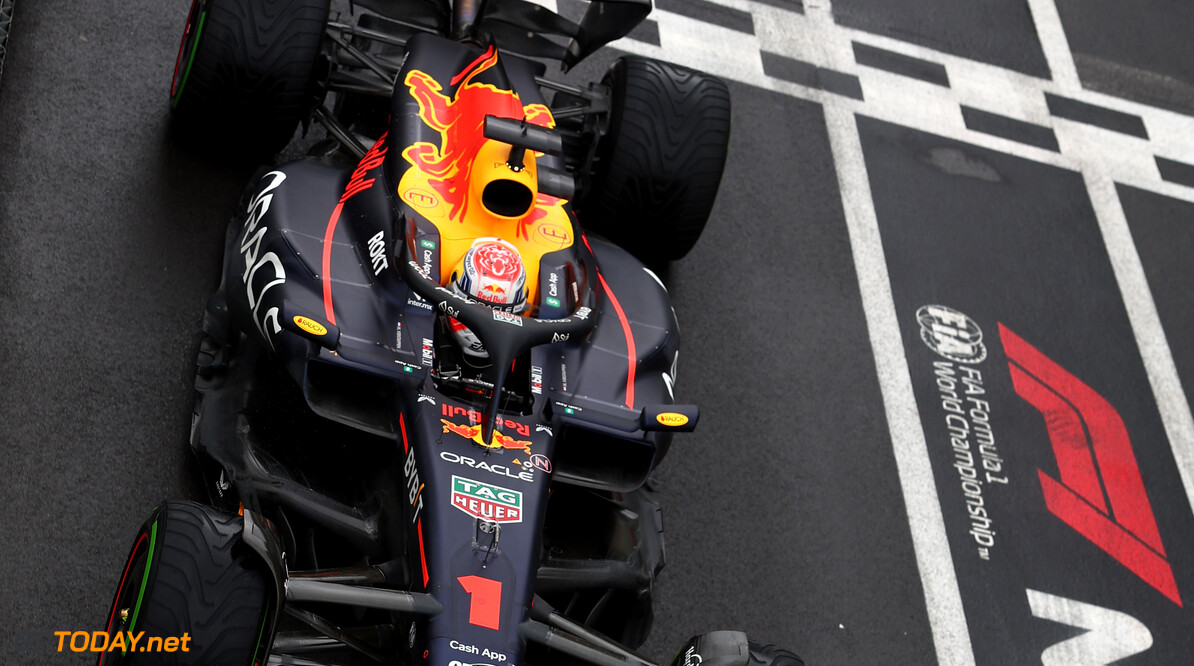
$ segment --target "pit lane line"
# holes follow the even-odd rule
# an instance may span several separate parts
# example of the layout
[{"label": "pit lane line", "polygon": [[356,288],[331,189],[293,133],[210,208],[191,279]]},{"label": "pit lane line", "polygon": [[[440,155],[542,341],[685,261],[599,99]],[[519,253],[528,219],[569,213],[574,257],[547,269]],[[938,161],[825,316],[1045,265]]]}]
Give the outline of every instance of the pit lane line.
[{"label": "pit lane line", "polygon": [[[1194,422],[1115,186],[1118,182],[1186,201],[1194,201],[1194,190],[1162,180],[1154,156],[1163,155],[1189,163],[1194,155],[1194,118],[1082,89],[1054,0],[1030,0],[1030,9],[1054,80],[1046,81],[894,40],[834,25],[829,1],[809,2],[802,14],[745,0],[714,0],[720,4],[752,13],[756,34],[748,35],[663,11],[652,13],[660,31],[660,47],[624,38],[613,46],[636,54],[680,61],[725,77],[823,104],[841,190],[860,288],[938,658],[941,664],[970,665],[975,661],[919,413],[914,399],[855,116],[858,112],[909,127],[1082,173],[1188,500],[1194,509]],[[866,100],[858,100],[771,77],[764,72],[761,51],[776,53],[857,76]],[[945,65],[953,85],[946,89],[885,72],[856,66],[852,45],[854,41]],[[1043,93],[1049,92],[1143,118],[1149,138],[1131,137],[1052,116]],[[962,104],[1052,128],[1060,148],[1056,152],[970,130],[961,116]]]}]

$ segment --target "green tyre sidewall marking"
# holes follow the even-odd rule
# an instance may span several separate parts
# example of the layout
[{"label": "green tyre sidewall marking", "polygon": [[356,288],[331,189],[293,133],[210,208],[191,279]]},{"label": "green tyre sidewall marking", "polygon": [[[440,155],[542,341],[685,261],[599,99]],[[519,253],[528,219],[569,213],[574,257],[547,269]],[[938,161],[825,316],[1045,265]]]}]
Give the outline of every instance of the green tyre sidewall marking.
[{"label": "green tyre sidewall marking", "polygon": [[[146,562],[141,585],[137,598],[132,617],[126,631],[132,632],[135,627],[145,591],[147,587],[149,577],[153,562],[153,558],[156,544],[156,534],[159,521],[155,521],[151,527],[149,552],[146,557]],[[128,652],[122,650],[125,655]]]},{"label": "green tyre sidewall marking", "polygon": [[270,605],[269,599],[267,598],[264,605],[262,613],[262,621],[256,646],[253,653],[253,663],[258,664],[258,653],[260,652],[264,635],[264,630],[269,619]]},{"label": "green tyre sidewall marking", "polygon": [[202,31],[206,16],[206,11],[205,9],[200,12],[198,23],[195,34],[193,39],[192,48],[187,60],[177,92],[172,100],[171,108],[176,108],[180,100],[192,67],[202,33]]}]

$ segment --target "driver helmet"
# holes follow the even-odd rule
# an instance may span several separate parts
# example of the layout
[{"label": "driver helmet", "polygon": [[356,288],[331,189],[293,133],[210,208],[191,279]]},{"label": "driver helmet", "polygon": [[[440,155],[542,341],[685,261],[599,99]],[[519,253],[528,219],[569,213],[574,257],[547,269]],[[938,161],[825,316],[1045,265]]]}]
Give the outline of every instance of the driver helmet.
[{"label": "driver helmet", "polygon": [[[517,315],[527,308],[526,271],[518,251],[512,244],[497,238],[480,238],[475,240],[453,271],[451,278],[451,289],[457,296]],[[462,323],[453,318],[449,318],[450,330],[466,356],[476,360],[488,359],[488,354],[475,334]]]}]

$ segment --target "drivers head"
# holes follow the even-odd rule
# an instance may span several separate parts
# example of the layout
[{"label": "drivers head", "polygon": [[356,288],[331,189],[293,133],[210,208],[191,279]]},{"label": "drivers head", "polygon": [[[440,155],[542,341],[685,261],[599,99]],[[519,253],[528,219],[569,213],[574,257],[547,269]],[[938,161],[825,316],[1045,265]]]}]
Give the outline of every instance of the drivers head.
[{"label": "drivers head", "polygon": [[[452,273],[451,288],[458,296],[515,314],[521,314],[527,306],[526,271],[518,251],[514,246],[497,238],[480,238],[475,241]],[[475,334],[457,320],[450,318],[449,323],[452,333],[467,357],[477,360],[488,359],[488,354]]]}]

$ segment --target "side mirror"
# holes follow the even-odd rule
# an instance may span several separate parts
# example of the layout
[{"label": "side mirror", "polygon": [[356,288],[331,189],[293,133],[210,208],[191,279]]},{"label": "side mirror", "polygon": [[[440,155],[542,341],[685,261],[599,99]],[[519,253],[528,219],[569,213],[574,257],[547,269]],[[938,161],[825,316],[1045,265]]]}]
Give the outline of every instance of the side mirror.
[{"label": "side mirror", "polygon": [[671,663],[671,666],[748,666],[750,655],[746,633],[734,631],[714,631],[693,637],[677,654]]}]

